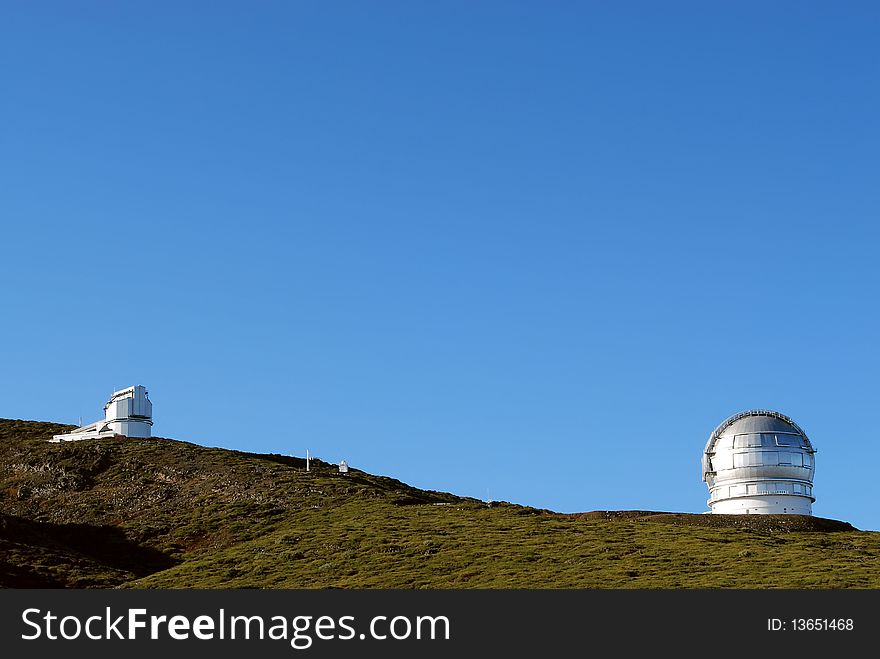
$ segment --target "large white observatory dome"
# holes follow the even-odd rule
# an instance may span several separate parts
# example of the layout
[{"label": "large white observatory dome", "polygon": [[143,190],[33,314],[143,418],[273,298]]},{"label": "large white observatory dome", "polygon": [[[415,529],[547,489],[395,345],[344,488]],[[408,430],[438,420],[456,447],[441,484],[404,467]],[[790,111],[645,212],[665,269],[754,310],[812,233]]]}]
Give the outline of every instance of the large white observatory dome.
[{"label": "large white observatory dome", "polygon": [[79,427],[70,432],[56,435],[49,441],[54,443],[118,437],[147,438],[151,437],[152,415],[152,405],[146,389],[143,385],[135,385],[122,390],[113,392],[110,399],[104,407],[105,416],[103,420]]},{"label": "large white observatory dome", "polygon": [[812,514],[812,483],[815,467],[814,458],[815,450],[803,430],[791,419],[777,412],[766,410],[751,410],[734,415],[722,422],[711,434],[705,448],[702,463],[703,480],[707,483],[710,495],[708,503],[713,513],[740,514]]}]

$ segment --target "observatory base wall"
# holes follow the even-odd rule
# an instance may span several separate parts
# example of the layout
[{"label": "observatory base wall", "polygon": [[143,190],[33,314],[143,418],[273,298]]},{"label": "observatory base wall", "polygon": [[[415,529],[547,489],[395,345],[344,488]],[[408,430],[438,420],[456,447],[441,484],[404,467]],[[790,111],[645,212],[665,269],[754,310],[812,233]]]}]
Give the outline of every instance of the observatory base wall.
[{"label": "observatory base wall", "polygon": [[787,495],[743,497],[732,498],[711,502],[712,513],[721,514],[791,514],[812,515],[812,503],[811,498]]},{"label": "observatory base wall", "polygon": [[151,427],[148,422],[132,421],[114,421],[108,424],[111,429],[117,434],[132,438],[149,438],[151,435]]}]

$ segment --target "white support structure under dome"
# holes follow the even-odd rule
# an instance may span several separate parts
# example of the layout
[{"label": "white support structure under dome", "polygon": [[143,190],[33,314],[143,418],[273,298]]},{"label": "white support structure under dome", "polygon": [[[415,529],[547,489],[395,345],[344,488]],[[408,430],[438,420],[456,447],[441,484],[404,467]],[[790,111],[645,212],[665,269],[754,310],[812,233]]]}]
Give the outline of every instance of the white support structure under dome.
[{"label": "white support structure under dome", "polygon": [[804,431],[791,419],[777,412],[766,410],[750,410],[732,416],[724,421],[712,432],[705,448],[702,460],[702,475],[709,488],[710,496],[708,503],[713,513],[736,514],[812,514],[812,484],[815,468],[814,456],[816,452]]},{"label": "white support structure under dome", "polygon": [[54,435],[50,442],[75,441],[109,438],[119,436],[133,438],[147,438],[151,436],[152,416],[152,405],[145,387],[140,384],[113,393],[110,399],[104,407],[105,419],[75,429],[69,433]]}]

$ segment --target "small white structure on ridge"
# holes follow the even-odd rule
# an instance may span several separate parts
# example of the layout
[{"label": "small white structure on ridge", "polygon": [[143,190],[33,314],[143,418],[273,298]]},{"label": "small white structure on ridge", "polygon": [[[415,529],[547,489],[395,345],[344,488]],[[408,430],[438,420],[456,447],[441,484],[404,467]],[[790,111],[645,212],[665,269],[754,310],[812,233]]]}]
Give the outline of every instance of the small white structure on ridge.
[{"label": "small white structure on ridge", "polygon": [[50,442],[74,441],[109,438],[118,436],[134,438],[147,438],[151,436],[152,416],[152,405],[145,387],[140,384],[113,393],[104,408],[106,414],[104,419],[75,429],[69,433],[54,435]]},{"label": "small white structure on ridge", "polygon": [[341,460],[338,465],[338,469],[340,473],[347,473],[349,470],[348,464],[345,460]]},{"label": "small white structure on ridge", "polygon": [[814,449],[805,432],[788,416],[769,410],[750,410],[729,417],[712,432],[705,448],[702,461],[702,474],[711,494],[708,502],[712,513],[737,514],[792,514],[811,515],[814,500],[812,486],[815,469]]}]

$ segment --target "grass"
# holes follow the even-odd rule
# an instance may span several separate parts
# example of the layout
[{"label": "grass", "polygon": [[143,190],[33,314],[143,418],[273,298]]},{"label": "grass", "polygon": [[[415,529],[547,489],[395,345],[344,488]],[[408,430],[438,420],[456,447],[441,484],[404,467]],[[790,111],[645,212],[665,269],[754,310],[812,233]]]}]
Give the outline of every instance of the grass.
[{"label": "grass", "polygon": [[[504,503],[491,504],[446,493],[422,491],[395,480],[356,471],[341,475],[331,466],[315,460],[309,473],[299,458],[249,454],[167,440],[108,440],[57,445],[44,441],[62,426],[44,423],[0,420],[0,584],[155,588],[880,588],[880,534],[853,530],[789,530],[781,523],[718,525],[706,525],[707,516],[669,515],[566,515]],[[94,546],[71,540],[75,524],[93,529]],[[108,543],[136,560],[126,561],[103,549]]]}]

